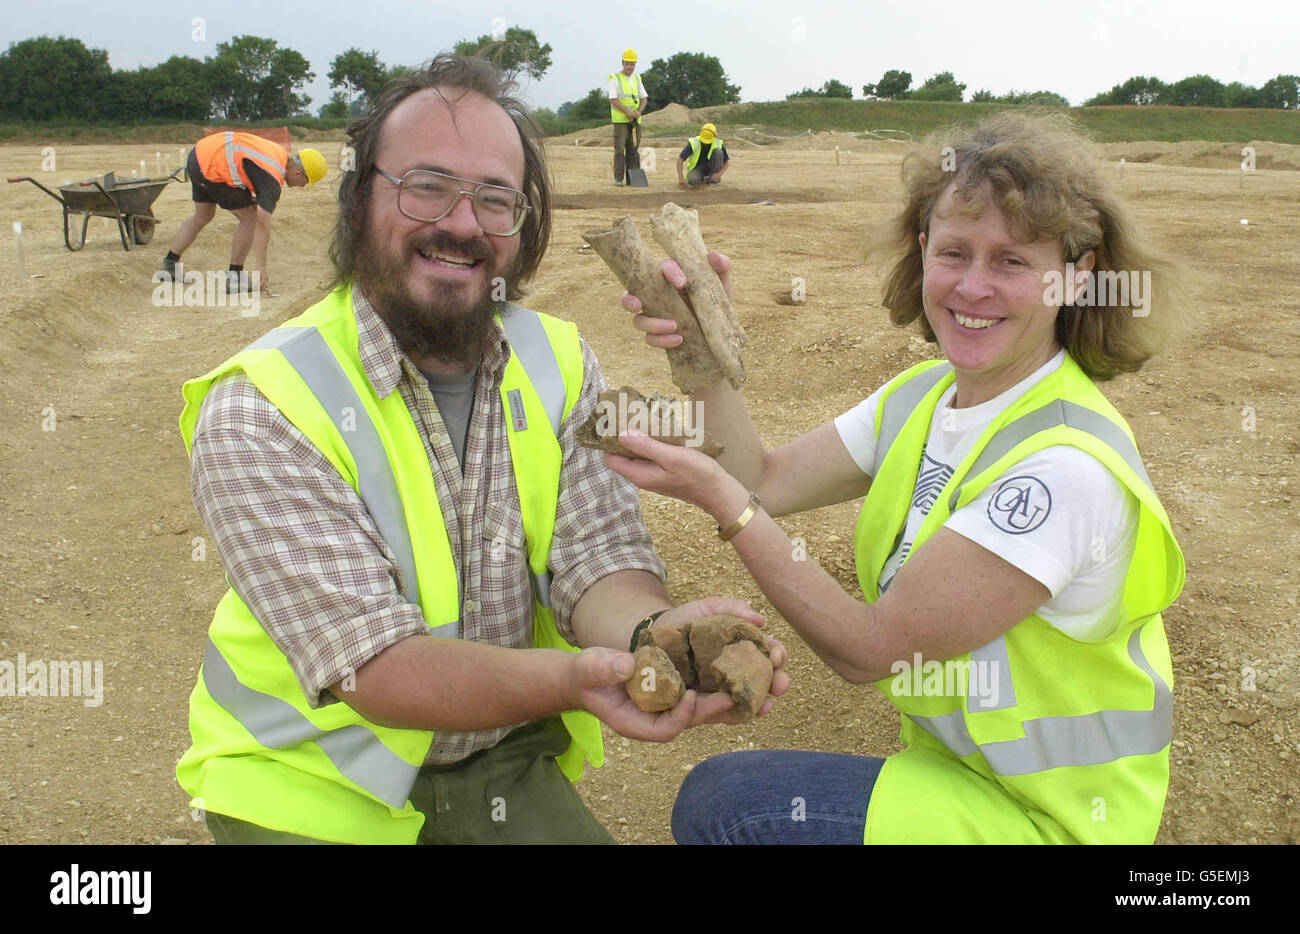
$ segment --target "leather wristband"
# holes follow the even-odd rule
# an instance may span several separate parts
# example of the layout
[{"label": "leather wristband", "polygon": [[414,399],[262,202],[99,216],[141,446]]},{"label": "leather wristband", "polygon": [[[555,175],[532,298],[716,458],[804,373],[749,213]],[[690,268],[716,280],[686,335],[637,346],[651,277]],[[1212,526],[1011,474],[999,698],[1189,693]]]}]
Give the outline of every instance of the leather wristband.
[{"label": "leather wristband", "polygon": [[755,516],[762,505],[758,496],[755,492],[751,492],[748,504],[736,520],[725,529],[716,526],[717,534],[722,541],[729,541],[743,529]]},{"label": "leather wristband", "polygon": [[635,653],[638,639],[642,631],[651,625],[662,615],[668,611],[666,608],[652,613],[645,617],[637,624],[632,633],[629,648],[629,652]]}]

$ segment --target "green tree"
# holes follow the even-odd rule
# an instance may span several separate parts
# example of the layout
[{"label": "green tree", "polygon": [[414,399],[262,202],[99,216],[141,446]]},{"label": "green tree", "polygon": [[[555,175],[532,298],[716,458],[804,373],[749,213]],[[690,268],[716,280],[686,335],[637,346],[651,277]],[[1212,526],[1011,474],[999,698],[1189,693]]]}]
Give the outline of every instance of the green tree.
[{"label": "green tree", "polygon": [[597,88],[591,90],[587,96],[579,100],[562,105],[558,112],[559,115],[577,120],[586,121],[598,120],[606,123],[610,117],[610,107],[606,89]]},{"label": "green tree", "polygon": [[729,83],[719,60],[715,57],[699,53],[679,52],[667,59],[655,59],[643,75],[651,111],[659,109],[674,101],[691,108],[697,108],[739,102],[740,88]]},{"label": "green tree", "polygon": [[922,86],[918,88],[909,95],[911,99],[927,101],[961,101],[966,85],[957,83],[951,72],[941,72],[927,79]]},{"label": "green tree", "polygon": [[1130,105],[1147,106],[1164,102],[1163,97],[1169,87],[1156,77],[1136,76],[1129,79],[1122,84],[1114,86],[1111,90],[1097,95],[1087,101],[1085,105]]},{"label": "green tree", "polygon": [[514,81],[521,73],[539,81],[551,65],[551,45],[541,43],[534,31],[517,27],[509,27],[502,38],[495,38],[491,35],[483,35],[473,40],[464,40],[455,44],[453,51],[458,55],[483,57],[493,62],[504,75]]},{"label": "green tree", "polygon": [[[345,104],[363,104],[378,95],[385,82],[387,72],[376,51],[364,52],[357,48],[351,48],[333,58],[328,76],[332,89],[342,90]],[[335,102],[332,98],[326,107],[333,107]]]},{"label": "green tree", "polygon": [[971,102],[978,103],[1003,103],[1017,105],[1027,105],[1069,107],[1069,101],[1059,93],[1048,91],[1020,92],[1013,89],[1004,95],[996,95],[983,88],[972,95]]},{"label": "green tree", "polygon": [[1223,84],[1210,76],[1201,74],[1185,78],[1168,86],[1167,92],[1161,95],[1161,103],[1178,106],[1224,107],[1226,102],[1225,89]]},{"label": "green tree", "polygon": [[12,43],[0,56],[0,114],[8,118],[21,120],[82,119],[98,119],[117,109],[112,102],[113,76],[106,50],[90,49],[79,39],[43,37]]},{"label": "green tree", "polygon": [[1292,75],[1279,75],[1264,84],[1259,90],[1259,106],[1271,108],[1287,109],[1294,110],[1300,107],[1300,76]]},{"label": "green tree", "polygon": [[1255,87],[1234,81],[1224,87],[1224,107],[1260,107],[1260,91]]},{"label": "green tree", "polygon": [[852,99],[852,91],[849,86],[835,79],[830,79],[822,85],[820,89],[805,88],[800,91],[787,95],[787,100],[802,98],[837,98]]},{"label": "green tree", "polygon": [[886,71],[879,82],[873,85],[869,84],[862,87],[864,96],[882,99],[900,99],[906,97],[913,78],[909,72],[892,69]]},{"label": "green tree", "polygon": [[351,106],[343,91],[335,90],[332,95],[330,101],[319,108],[319,116],[323,119],[345,119],[351,116]]},{"label": "green tree", "polygon": [[217,45],[217,55],[209,61],[213,93],[213,109],[227,119],[250,120],[287,117],[301,112],[311,99],[296,92],[316,77],[305,57],[295,50],[280,47],[274,39],[251,36],[239,36]]}]

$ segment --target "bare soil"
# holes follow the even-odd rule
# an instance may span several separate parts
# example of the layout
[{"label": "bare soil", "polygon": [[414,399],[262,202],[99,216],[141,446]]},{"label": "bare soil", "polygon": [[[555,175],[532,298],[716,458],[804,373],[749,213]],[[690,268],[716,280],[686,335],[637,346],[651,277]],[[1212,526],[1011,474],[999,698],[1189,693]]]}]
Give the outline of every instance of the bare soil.
[{"label": "bare soil", "polygon": [[[222,567],[192,506],[187,459],[177,428],[181,384],[319,298],[330,274],[323,250],[334,213],[334,187],[287,191],[275,219],[270,270],[276,292],[253,318],[228,307],[158,307],[149,281],[178,223],[189,215],[188,186],[171,185],[155,205],[161,222],[153,244],[124,253],[112,221],[94,220],[83,253],[64,250],[58,205],[27,184],[4,190],[3,221],[23,221],[27,280],[18,278],[11,245],[0,263],[0,499],[0,659],[98,660],[104,668],[103,704],[92,708],[76,697],[0,697],[0,843],[206,843],[209,837],[174,780],[174,764],[188,744],[186,711],[211,613],[225,586]],[[1142,218],[1167,246],[1213,278],[1200,307],[1205,324],[1138,374],[1118,379],[1104,390],[1130,421],[1188,560],[1188,584],[1166,617],[1177,677],[1173,777],[1159,840],[1165,843],[1300,843],[1300,722],[1300,620],[1294,492],[1300,437],[1294,407],[1300,358],[1300,173],[1262,168],[1241,183],[1239,146],[1212,166],[1167,164],[1167,144],[1136,144],[1123,180]],[[707,242],[734,258],[737,308],[748,331],[749,406],[768,445],[781,443],[853,406],[901,368],[935,353],[913,333],[893,329],[879,303],[880,275],[863,257],[865,229],[897,206],[898,145],[862,142],[836,166],[830,150],[733,150],[735,165],[718,191],[677,192],[668,152],[646,191],[613,188],[609,149],[561,141],[550,147],[559,195],[552,246],[528,300],[533,307],[577,321],[613,384],[673,392],[664,358],[643,345],[617,304],[621,290],[579,233],[628,213],[642,217],[669,198],[699,207]],[[663,747],[607,736],[609,763],[579,786],[596,814],[622,842],[670,843],[669,814],[682,776],[705,757],[734,749],[784,747],[885,755],[897,749],[897,714],[872,688],[847,686],[830,673],[775,614],[703,513],[649,494],[645,514],[668,566],[675,599],[734,593],[771,615],[770,630],[789,646],[792,688],[770,717],[742,727],[702,727]],[[58,146],[58,171],[42,174],[40,145],[0,146],[3,174],[79,180],[113,167],[122,175],[173,144]],[[846,588],[855,592],[851,538],[857,503],[782,520]],[[234,221],[223,213],[186,255],[190,268],[225,269]],[[807,301],[790,304],[793,277],[806,280]]]}]

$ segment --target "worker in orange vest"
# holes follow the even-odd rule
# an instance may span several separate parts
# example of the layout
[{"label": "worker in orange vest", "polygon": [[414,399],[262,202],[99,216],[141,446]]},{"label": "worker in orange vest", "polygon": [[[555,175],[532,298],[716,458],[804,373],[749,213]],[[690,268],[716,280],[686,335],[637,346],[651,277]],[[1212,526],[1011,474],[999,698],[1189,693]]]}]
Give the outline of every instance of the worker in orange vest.
[{"label": "worker in orange vest", "polygon": [[249,290],[251,280],[242,266],[251,247],[254,251],[262,291],[269,289],[266,258],[270,234],[270,222],[284,184],[298,188],[319,182],[327,173],[327,164],[319,150],[303,149],[293,156],[277,143],[251,133],[227,131],[206,135],[190,152],[187,165],[196,212],[179,227],[164,261],[162,273],[169,281],[175,278],[181,255],[215,216],[218,205],[234,213],[240,222],[233,238],[227,288],[231,291]]}]

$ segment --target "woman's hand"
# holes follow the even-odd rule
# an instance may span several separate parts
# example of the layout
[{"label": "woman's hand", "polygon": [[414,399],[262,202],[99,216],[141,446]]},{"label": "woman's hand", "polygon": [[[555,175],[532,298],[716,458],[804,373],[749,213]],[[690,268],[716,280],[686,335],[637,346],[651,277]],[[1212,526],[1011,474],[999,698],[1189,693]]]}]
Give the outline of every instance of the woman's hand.
[{"label": "woman's hand", "polygon": [[726,511],[735,502],[742,503],[736,510],[738,514],[749,492],[713,459],[693,448],[671,445],[654,439],[638,431],[625,431],[619,435],[619,441],[635,458],[609,453],[604,455],[608,466],[641,489],[663,494],[699,507],[717,519],[720,511]]},{"label": "woman's hand", "polygon": [[[649,346],[666,350],[680,345],[683,338],[676,333],[677,325],[672,319],[652,317],[641,313],[642,305],[640,298],[629,293],[623,293],[622,304],[626,310],[635,314],[632,323],[634,327],[645,334],[645,341]],[[668,283],[676,289],[689,307],[690,302],[686,292],[686,277],[677,263],[670,258],[660,263],[661,272]],[[716,251],[709,251],[708,256],[710,264],[719,277],[728,298],[732,298],[732,287],[730,279],[730,261],[727,256]]]}]

